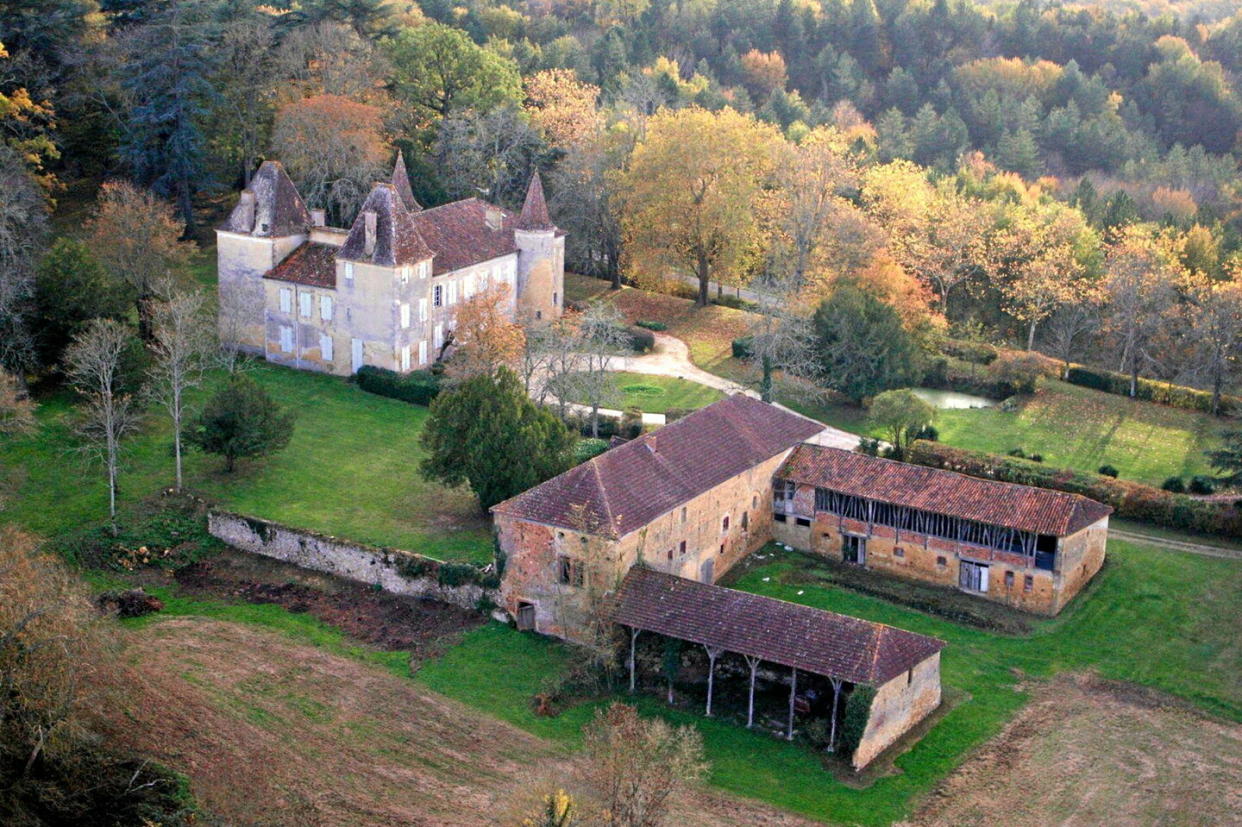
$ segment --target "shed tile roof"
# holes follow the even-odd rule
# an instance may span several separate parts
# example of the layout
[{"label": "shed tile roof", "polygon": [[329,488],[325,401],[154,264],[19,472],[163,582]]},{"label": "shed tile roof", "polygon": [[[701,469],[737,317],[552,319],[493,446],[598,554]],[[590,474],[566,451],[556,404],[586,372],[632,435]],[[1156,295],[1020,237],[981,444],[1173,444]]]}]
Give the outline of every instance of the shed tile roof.
[{"label": "shed tile roof", "polygon": [[245,198],[241,199],[220,228],[225,231],[248,234],[258,237],[282,237],[306,233],[312,222],[308,209],[279,161],[264,161],[252,177],[249,187],[244,191],[253,197],[253,205],[249,204]]},{"label": "shed tile roof", "polygon": [[[391,183],[376,183],[361,208],[345,241],[338,252],[340,258],[388,267],[404,266],[430,258],[434,254],[420,233],[420,227],[416,226],[414,217],[424,213],[411,213],[401,200],[396,188]],[[376,236],[374,250],[368,255],[366,251],[366,215],[369,211],[376,213]]]},{"label": "shed tile roof", "polygon": [[620,588],[614,618],[619,624],[674,637],[857,684],[881,685],[941,651],[944,641],[885,625],[785,601],[689,580],[642,567],[631,568]]},{"label": "shed tile roof", "polygon": [[[516,248],[513,231],[515,219],[512,213],[489,204],[477,198],[470,198],[423,210],[413,214],[415,226],[435,254],[434,275],[453,271],[515,252]],[[498,229],[492,229],[487,222],[487,210],[495,210],[499,218]]]},{"label": "shed tile roof", "polygon": [[336,288],[336,269],[335,265],[337,249],[334,245],[306,242],[293,251],[263,277],[269,279],[292,282],[312,286]]},{"label": "shed tile roof", "polygon": [[1111,513],[1113,508],[1080,495],[968,476],[960,473],[874,457],[830,447],[806,444],[798,446],[776,475],[780,478],[894,504],[1039,534],[1066,536],[1090,525]]},{"label": "shed tile roof", "polygon": [[593,459],[493,507],[495,513],[603,536],[622,537],[687,501],[822,431],[822,424],[738,393],[708,406],[662,428],[611,449]]}]

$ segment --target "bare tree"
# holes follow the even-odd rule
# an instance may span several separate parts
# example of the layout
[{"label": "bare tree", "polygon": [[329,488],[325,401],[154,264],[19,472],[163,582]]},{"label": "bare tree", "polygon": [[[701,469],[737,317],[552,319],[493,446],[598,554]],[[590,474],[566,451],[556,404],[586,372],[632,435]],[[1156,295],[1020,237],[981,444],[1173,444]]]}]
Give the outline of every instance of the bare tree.
[{"label": "bare tree", "polygon": [[1063,306],[1049,318],[1044,327],[1043,338],[1052,355],[1064,363],[1062,378],[1067,378],[1071,362],[1082,349],[1084,343],[1099,326],[1099,310],[1097,302],[1087,299],[1082,299],[1074,303]]},{"label": "bare tree", "polygon": [[240,171],[244,187],[249,187],[251,176],[270,133],[275,106],[278,79],[275,72],[275,39],[271,15],[258,12],[248,14],[234,11],[234,16],[222,26],[215,50],[217,58],[213,85],[217,93],[213,110],[213,134],[217,135]]},{"label": "bare tree", "polygon": [[527,331],[527,345],[523,359],[523,370],[528,390],[540,404],[545,404],[550,393],[556,398],[558,413],[563,420],[567,418],[569,401],[567,384],[578,370],[581,359],[577,351],[579,344],[581,319],[580,314],[568,312],[559,319],[546,324],[529,327]]},{"label": "bare tree", "polygon": [[1192,304],[1190,337],[1194,347],[1196,362],[1212,392],[1212,413],[1219,414],[1220,401],[1225,383],[1232,373],[1242,345],[1242,286],[1235,281],[1216,282],[1208,278],[1199,279],[1191,293]]},{"label": "bare tree", "polygon": [[243,340],[247,328],[254,316],[254,308],[263,304],[263,285],[244,282],[233,285],[229,290],[218,293],[217,321],[218,329],[218,341],[217,360],[219,365],[231,375],[239,373],[247,363],[237,343]]},{"label": "bare tree", "polygon": [[751,286],[758,300],[759,318],[751,328],[751,357],[759,367],[758,390],[763,401],[772,402],[779,382],[781,395],[807,398],[823,393],[815,380],[820,370],[814,351],[814,333],[809,316],[800,310],[797,300],[798,288],[802,277],[795,264],[781,276],[771,270]]},{"label": "bare tree", "polygon": [[1167,242],[1140,228],[1129,230],[1107,253],[1105,267],[1106,273],[1103,286],[1105,294],[1105,318],[1119,357],[1119,370],[1130,374],[1130,397],[1136,396],[1138,375],[1142,366],[1153,359],[1149,347],[1162,327],[1166,312],[1174,306],[1174,285],[1180,275],[1180,267],[1175,254],[1169,250]]},{"label": "bare tree", "polygon": [[[593,437],[598,437],[599,408],[609,399],[612,388],[610,372],[613,368],[613,362],[628,344],[628,336],[621,314],[610,302],[597,302],[582,314],[578,331],[578,371],[571,375],[569,383],[573,393],[591,407],[590,424]],[[563,396],[570,389],[558,389]]]},{"label": "bare tree", "polygon": [[46,237],[48,204],[46,195],[17,151],[0,142],[0,365],[17,374],[32,366],[34,352],[32,335],[28,328],[27,309],[33,289],[32,258]]},{"label": "bare tree", "polygon": [[598,711],[594,720],[584,728],[584,751],[587,757],[582,779],[598,800],[604,823],[616,827],[652,827],[662,824],[675,797],[704,776],[708,768],[704,755],[701,735],[696,729],[686,726],[674,728],[661,718],[642,718],[633,707],[616,703]]},{"label": "bare tree", "polygon": [[212,324],[205,307],[205,297],[201,291],[175,293],[166,301],[157,303],[153,311],[153,336],[151,347],[153,362],[149,372],[151,396],[168,411],[173,429],[176,488],[181,491],[183,483],[182,425],[185,411],[185,392],[201,383],[203,374],[216,345]]},{"label": "bare tree", "polygon": [[126,356],[132,345],[132,338],[127,327],[112,319],[97,319],[83,332],[76,337],[66,352],[66,371],[70,380],[85,399],[79,431],[85,442],[84,450],[88,455],[101,461],[106,469],[109,492],[109,514],[114,535],[117,531],[116,515],[117,483],[120,464],[120,443],[128,435],[137,430],[140,419],[140,411],[132,395],[125,392],[123,372]]}]

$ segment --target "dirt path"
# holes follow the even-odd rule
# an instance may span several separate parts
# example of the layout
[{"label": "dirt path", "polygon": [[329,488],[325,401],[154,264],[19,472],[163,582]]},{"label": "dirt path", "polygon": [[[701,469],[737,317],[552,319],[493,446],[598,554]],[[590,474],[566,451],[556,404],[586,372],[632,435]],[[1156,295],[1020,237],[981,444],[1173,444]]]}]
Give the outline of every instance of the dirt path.
[{"label": "dirt path", "polygon": [[1110,538],[1121,540],[1134,543],[1211,557],[1235,560],[1242,560],[1242,550],[1232,549],[1224,547],[1163,538],[1110,527],[1109,532]]},{"label": "dirt path", "polygon": [[1006,824],[1010,827],[1033,827],[1045,825],[1150,824],[1208,825],[1234,823],[1242,809],[1242,726],[1204,717],[1181,704],[1144,689],[1080,676],[1065,675],[1036,689],[1032,702],[993,739],[943,782],[911,822],[915,824],[942,826]]},{"label": "dirt path", "polygon": [[[270,825],[454,825],[517,824],[533,793],[572,776],[574,758],[560,746],[485,716],[403,678],[262,629],[228,622],[182,617],[127,630],[129,671],[124,677],[124,709],[112,726],[119,741],[187,773],[202,805],[225,824]],[[682,803],[672,823],[700,825],[799,825],[809,823],[758,804],[703,790]]]}]

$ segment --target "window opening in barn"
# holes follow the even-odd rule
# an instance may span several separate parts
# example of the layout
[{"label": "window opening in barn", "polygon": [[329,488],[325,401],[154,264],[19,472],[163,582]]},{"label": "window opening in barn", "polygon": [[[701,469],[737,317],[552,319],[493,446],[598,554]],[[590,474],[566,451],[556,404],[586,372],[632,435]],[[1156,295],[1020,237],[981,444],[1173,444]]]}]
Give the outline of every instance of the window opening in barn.
[{"label": "window opening in barn", "polygon": [[866,538],[855,535],[843,535],[843,562],[859,565],[865,565],[866,547]]}]

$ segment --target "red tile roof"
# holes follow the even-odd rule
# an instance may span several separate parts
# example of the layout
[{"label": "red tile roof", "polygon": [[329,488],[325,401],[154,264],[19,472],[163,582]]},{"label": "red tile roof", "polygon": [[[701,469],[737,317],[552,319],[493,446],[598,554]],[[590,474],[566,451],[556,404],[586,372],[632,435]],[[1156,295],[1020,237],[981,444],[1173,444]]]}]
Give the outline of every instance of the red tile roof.
[{"label": "red tile roof", "polygon": [[336,288],[336,269],[335,264],[337,248],[331,245],[307,242],[299,246],[264,276],[264,278],[291,282],[312,286],[331,288]]},{"label": "red tile roof", "polygon": [[974,477],[950,471],[872,457],[839,449],[816,445],[800,445],[777,473],[776,477],[888,503],[1039,534],[1066,536],[1090,525],[1112,513],[1112,508],[1080,495]]},{"label": "red tile roof", "polygon": [[[375,183],[338,253],[339,258],[389,267],[403,266],[425,260],[433,255],[414,222],[414,217],[423,213],[411,213],[401,200],[396,188],[391,183]],[[366,216],[368,212],[376,213],[376,230],[375,245],[370,255],[366,251]]]},{"label": "red tile roof", "polygon": [[[434,274],[439,275],[516,252],[513,230],[515,219],[512,213],[489,204],[477,198],[470,198],[413,213],[414,224],[431,249],[435,251]],[[491,209],[499,220],[495,230],[487,224],[487,215]]]},{"label": "red tile roof", "polygon": [[550,218],[539,173],[536,169],[530,181],[522,210],[515,227],[522,230],[550,231],[556,229]]},{"label": "red tile roof", "polygon": [[492,507],[493,512],[531,521],[608,537],[621,537],[731,478],[782,453],[822,430],[820,423],[740,394],[714,403],[660,429],[616,447],[536,487]]},{"label": "red tile roof", "polygon": [[689,580],[637,566],[630,570],[620,588],[614,620],[623,625],[762,659],[777,664],[858,684],[881,685],[939,652],[945,645],[944,641],[881,624],[763,596]]},{"label": "red tile roof", "polygon": [[303,200],[280,163],[276,161],[264,161],[252,177],[249,187],[245,190],[253,199],[253,208],[243,199],[235,206],[229,217],[219,228],[225,231],[248,234],[258,237],[281,237],[306,233],[313,222]]}]

